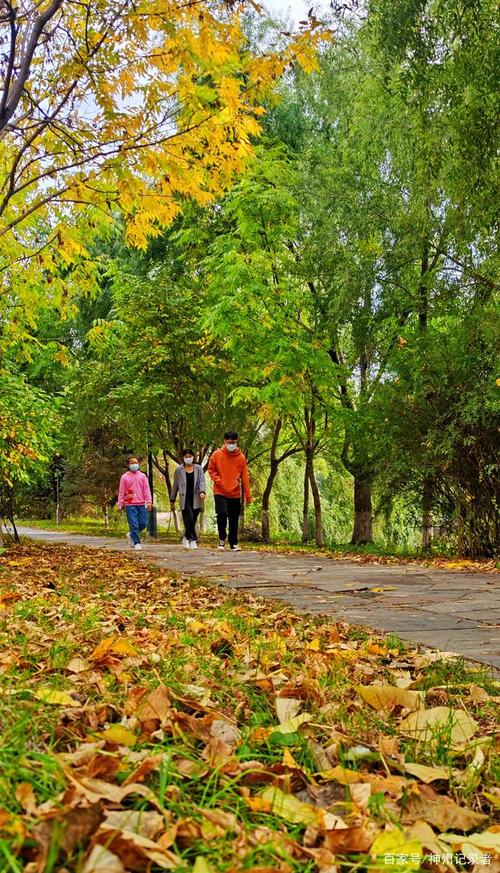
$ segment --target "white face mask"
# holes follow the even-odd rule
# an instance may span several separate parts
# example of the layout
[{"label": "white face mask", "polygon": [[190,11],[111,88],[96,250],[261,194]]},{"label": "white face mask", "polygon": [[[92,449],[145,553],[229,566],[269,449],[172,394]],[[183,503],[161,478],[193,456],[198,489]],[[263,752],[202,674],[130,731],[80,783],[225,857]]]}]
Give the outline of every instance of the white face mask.
[{"label": "white face mask", "polygon": [[185,464],[189,465],[193,463],[194,459],[193,457],[187,457],[187,456],[183,458]]},{"label": "white face mask", "polygon": [[129,465],[129,469],[134,472],[135,472],[139,470],[139,464],[133,463]]},{"label": "white face mask", "polygon": [[237,449],[237,445],[235,444],[227,444],[226,442],[226,446],[228,450],[228,451],[232,452],[236,450]]}]

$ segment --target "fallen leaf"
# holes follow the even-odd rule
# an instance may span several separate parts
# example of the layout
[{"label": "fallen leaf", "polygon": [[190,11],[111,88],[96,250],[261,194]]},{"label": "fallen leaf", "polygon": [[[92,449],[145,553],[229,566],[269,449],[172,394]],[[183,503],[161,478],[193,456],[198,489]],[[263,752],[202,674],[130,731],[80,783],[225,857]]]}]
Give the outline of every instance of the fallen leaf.
[{"label": "fallen leaf", "polygon": [[422,784],[419,788],[419,793],[411,795],[404,806],[402,816],[402,822],[410,824],[417,820],[424,820],[443,832],[455,828],[466,832],[478,826],[487,819],[486,815],[460,805],[448,797],[437,794],[430,786]]},{"label": "fallen leaf", "polygon": [[304,803],[297,799],[294,795],[288,794],[273,786],[270,786],[261,793],[260,798],[265,801],[270,805],[269,810],[274,814],[292,823],[305,824],[316,823],[319,821],[317,809],[309,804]]},{"label": "fallen leaf", "polygon": [[127,873],[121,860],[104,846],[100,845],[94,845],[82,869],[82,873]]},{"label": "fallen leaf", "polygon": [[274,733],[289,734],[296,733],[299,727],[303,724],[312,720],[312,715],[308,713],[302,713],[272,729]]},{"label": "fallen leaf", "polygon": [[500,854],[500,833],[496,832],[486,831],[482,833],[473,833],[466,836],[452,833],[440,833],[439,839],[454,846],[460,847],[465,842],[484,852],[488,851]]},{"label": "fallen leaf", "polygon": [[324,848],[334,854],[357,853],[367,853],[372,844],[376,833],[363,826],[358,826],[328,831],[325,836],[324,843]]},{"label": "fallen leaf", "polygon": [[15,792],[15,796],[24,811],[31,815],[35,813],[37,809],[37,801],[31,784],[26,782],[20,782],[17,787]]},{"label": "fallen leaf", "polygon": [[477,731],[478,725],[472,717],[462,710],[454,710],[443,706],[439,706],[430,709],[413,712],[399,724],[399,732],[405,735],[423,741],[430,741],[445,733],[453,745],[467,742]]},{"label": "fallen leaf", "polygon": [[107,741],[129,747],[133,746],[137,742],[137,738],[134,733],[123,726],[118,724],[116,724],[105,730],[98,735]]},{"label": "fallen leaf", "polygon": [[90,664],[84,659],[80,657],[75,657],[67,664],[66,669],[68,671],[77,674],[83,672],[85,672],[91,668]]},{"label": "fallen leaf", "polygon": [[406,763],[404,766],[405,771],[416,777],[427,784],[437,780],[448,780],[450,777],[450,771],[441,767],[431,767],[415,763]]},{"label": "fallen leaf", "polygon": [[275,705],[277,717],[280,724],[284,724],[293,718],[297,715],[302,705],[302,700],[294,698],[278,697],[275,700]]},{"label": "fallen leaf", "polygon": [[386,710],[390,711],[399,706],[405,709],[416,710],[423,705],[423,696],[422,692],[416,691],[411,691],[394,686],[388,685],[374,685],[365,686],[354,686],[361,698],[376,710]]},{"label": "fallen leaf", "polygon": [[47,704],[74,707],[80,706],[80,704],[67,692],[49,688],[41,687],[35,693],[36,698]]},{"label": "fallen leaf", "polygon": [[192,869],[192,873],[213,873],[213,869],[209,865],[205,858],[202,856],[197,856],[193,865]]},{"label": "fallen leaf", "polygon": [[372,856],[381,858],[387,864],[387,856],[395,855],[404,857],[404,870],[419,870],[421,867],[421,862],[423,853],[422,849],[422,845],[418,840],[409,838],[405,833],[398,829],[390,831],[386,831],[378,835],[371,846],[370,853]]}]

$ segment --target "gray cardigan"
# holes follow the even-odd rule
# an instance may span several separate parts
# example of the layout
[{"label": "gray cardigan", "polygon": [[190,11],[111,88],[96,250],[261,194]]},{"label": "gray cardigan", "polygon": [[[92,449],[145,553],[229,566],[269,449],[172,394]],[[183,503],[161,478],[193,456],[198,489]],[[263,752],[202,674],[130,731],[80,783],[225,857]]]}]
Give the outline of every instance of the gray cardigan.
[{"label": "gray cardigan", "polygon": [[[176,498],[178,492],[180,499],[181,510],[185,510],[186,498],[186,475],[184,465],[178,465],[175,471],[173,485],[170,497],[172,503]],[[194,489],[193,508],[198,509],[202,508],[202,502],[200,498],[200,493],[206,493],[205,477],[202,467],[198,464],[194,464]]]}]

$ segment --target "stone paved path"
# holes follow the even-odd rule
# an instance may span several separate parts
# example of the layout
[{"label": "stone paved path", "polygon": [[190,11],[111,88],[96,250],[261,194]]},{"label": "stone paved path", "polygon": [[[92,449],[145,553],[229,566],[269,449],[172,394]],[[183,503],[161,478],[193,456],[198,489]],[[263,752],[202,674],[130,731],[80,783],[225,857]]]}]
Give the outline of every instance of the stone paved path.
[{"label": "stone paved path", "polygon": [[[177,545],[147,543],[137,556],[183,574],[206,578],[221,585],[288,602],[298,609],[309,613],[328,614],[353,624],[367,625],[379,631],[395,632],[400,638],[444,651],[457,653],[500,669],[500,576],[464,573],[424,567],[416,564],[393,566],[370,564],[359,565],[352,561],[305,555],[281,555],[248,550],[239,553],[223,552],[210,548],[188,551]],[[128,545],[119,539],[78,535],[21,527],[19,533],[34,539],[118,550],[126,550]]]}]

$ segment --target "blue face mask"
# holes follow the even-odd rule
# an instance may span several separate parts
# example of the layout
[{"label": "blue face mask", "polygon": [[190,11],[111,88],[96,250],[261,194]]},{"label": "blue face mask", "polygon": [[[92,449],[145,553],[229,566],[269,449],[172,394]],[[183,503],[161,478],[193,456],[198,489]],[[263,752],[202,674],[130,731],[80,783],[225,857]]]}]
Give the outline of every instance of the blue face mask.
[{"label": "blue face mask", "polygon": [[130,471],[131,471],[135,472],[139,470],[139,464],[135,464],[134,462],[134,464],[130,464],[129,467]]},{"label": "blue face mask", "polygon": [[235,444],[226,444],[228,451],[232,452],[236,450],[237,449],[237,445]]}]

